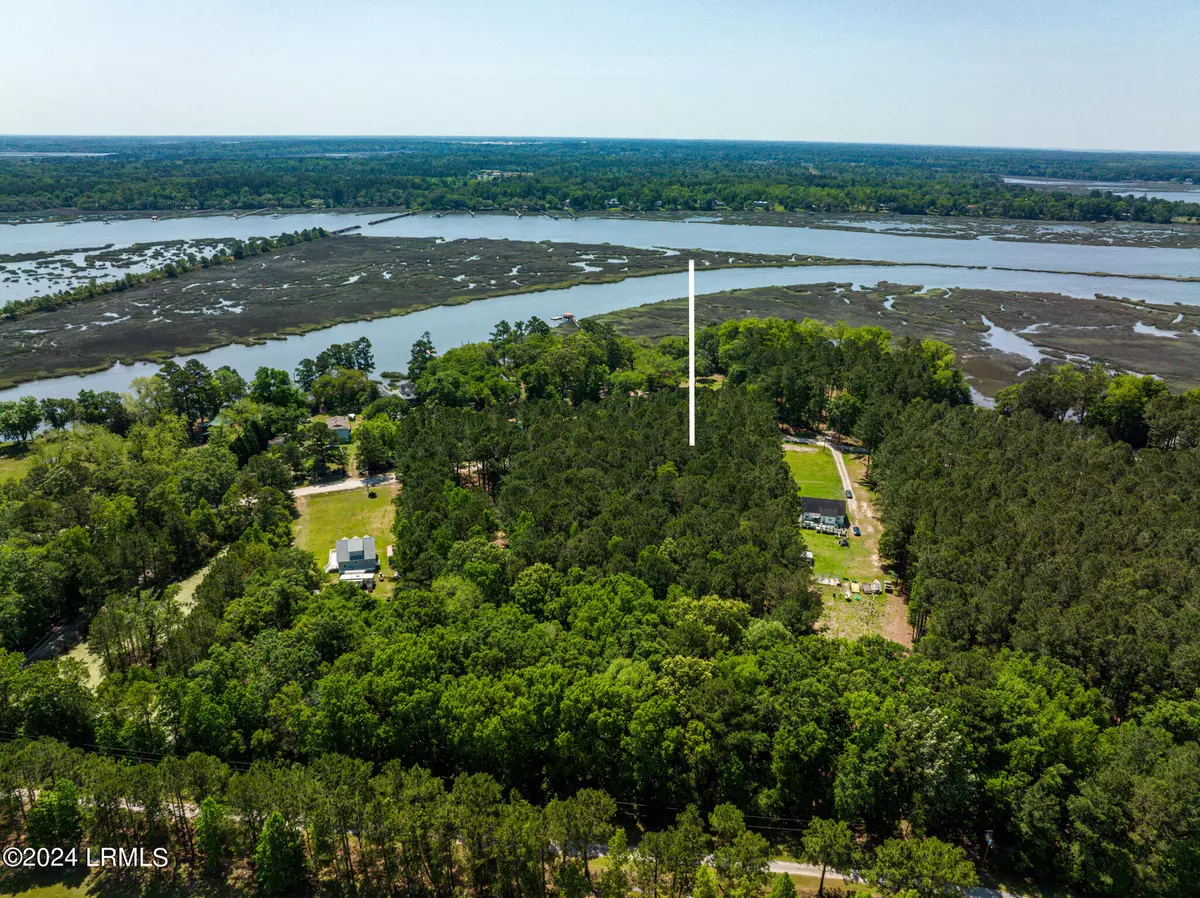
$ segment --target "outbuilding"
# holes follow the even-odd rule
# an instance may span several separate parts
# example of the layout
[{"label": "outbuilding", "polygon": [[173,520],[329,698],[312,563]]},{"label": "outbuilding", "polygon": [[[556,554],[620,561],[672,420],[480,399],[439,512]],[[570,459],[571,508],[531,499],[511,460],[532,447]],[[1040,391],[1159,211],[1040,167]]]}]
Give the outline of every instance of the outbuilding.
[{"label": "outbuilding", "polygon": [[326,422],[327,426],[333,431],[338,442],[343,443],[349,443],[351,438],[350,420],[345,416],[330,416]]}]

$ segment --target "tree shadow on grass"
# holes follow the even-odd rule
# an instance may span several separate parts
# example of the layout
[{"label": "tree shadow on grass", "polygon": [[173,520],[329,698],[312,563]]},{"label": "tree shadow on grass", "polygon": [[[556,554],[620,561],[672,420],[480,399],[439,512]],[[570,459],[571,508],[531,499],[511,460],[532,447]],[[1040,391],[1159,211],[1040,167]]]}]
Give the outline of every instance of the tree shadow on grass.
[{"label": "tree shadow on grass", "polygon": [[90,871],[83,865],[57,868],[19,867],[5,867],[0,873],[0,895],[18,895],[36,889],[46,889],[58,886],[69,888],[78,888],[83,885]]},{"label": "tree shadow on grass", "polygon": [[0,459],[20,460],[26,457],[30,450],[30,444],[27,442],[11,442],[13,443],[0,444]]},{"label": "tree shadow on grass", "polygon": [[232,881],[225,875],[204,875],[185,864],[181,864],[176,869],[169,867],[159,870],[101,870],[88,882],[89,894],[98,898],[231,898],[248,894],[246,882]]},{"label": "tree shadow on grass", "polygon": [[62,889],[83,889],[90,898],[233,898],[247,894],[249,886],[244,877],[229,877],[226,870],[217,875],[202,875],[183,864],[173,871],[170,867],[161,870],[147,869],[96,869],[81,865],[59,868],[11,868],[0,870],[0,896],[23,896],[28,892],[44,889],[53,890],[47,894],[53,898],[60,898]]}]

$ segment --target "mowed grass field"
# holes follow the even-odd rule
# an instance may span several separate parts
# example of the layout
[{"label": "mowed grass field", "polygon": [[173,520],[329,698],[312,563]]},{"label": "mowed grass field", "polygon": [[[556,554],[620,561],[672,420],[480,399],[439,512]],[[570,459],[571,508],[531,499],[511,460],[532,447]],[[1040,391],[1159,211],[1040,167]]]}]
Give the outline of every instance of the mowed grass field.
[{"label": "mowed grass field", "polygon": [[844,490],[831,451],[825,446],[793,446],[784,452],[785,460],[802,496],[832,499],[844,498]]},{"label": "mowed grass field", "polygon": [[297,499],[297,509],[300,515],[293,527],[296,546],[312,553],[321,569],[327,564],[329,551],[341,537],[374,536],[381,561],[381,574],[387,576],[392,573],[386,562],[386,548],[392,541],[391,529],[394,518],[393,500],[397,486],[393,485],[374,488],[375,498],[369,498],[366,488],[304,496]]},{"label": "mowed grass field", "polygon": [[[804,446],[788,448],[783,455],[801,496],[832,499],[843,499],[845,494],[831,450],[826,447]],[[814,556],[816,574],[862,579],[872,571],[870,548],[859,538],[851,538],[849,547],[839,547],[837,537],[805,530],[803,536]]]},{"label": "mowed grass field", "polygon": [[803,537],[814,557],[815,574],[838,577],[845,579],[872,580],[881,576],[874,564],[872,548],[865,539],[848,536],[849,544],[846,548],[838,546],[838,537],[804,530]]}]

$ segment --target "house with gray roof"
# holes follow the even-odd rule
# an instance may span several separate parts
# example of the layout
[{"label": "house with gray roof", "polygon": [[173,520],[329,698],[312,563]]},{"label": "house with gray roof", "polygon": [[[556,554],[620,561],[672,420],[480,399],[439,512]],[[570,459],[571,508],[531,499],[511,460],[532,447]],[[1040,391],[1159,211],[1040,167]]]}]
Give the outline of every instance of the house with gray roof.
[{"label": "house with gray roof", "polygon": [[356,536],[338,540],[330,552],[325,570],[328,573],[338,573],[340,582],[355,582],[365,585],[374,583],[375,575],[380,568],[374,536]]}]

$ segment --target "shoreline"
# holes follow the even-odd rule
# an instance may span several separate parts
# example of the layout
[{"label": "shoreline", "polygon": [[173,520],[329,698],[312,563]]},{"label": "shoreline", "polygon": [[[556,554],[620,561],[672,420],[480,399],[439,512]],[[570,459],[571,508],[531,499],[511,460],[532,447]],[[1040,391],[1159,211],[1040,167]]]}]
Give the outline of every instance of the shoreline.
[{"label": "shoreline", "polygon": [[[688,266],[680,264],[658,269],[626,273],[608,273],[595,277],[583,276],[569,280],[490,291],[482,295],[459,294],[439,302],[414,304],[404,307],[352,315],[340,315],[309,324],[291,326],[244,338],[210,341],[120,357],[114,356],[94,365],[59,368],[15,377],[0,375],[0,390],[11,390],[30,382],[100,373],[119,365],[131,366],[139,363],[160,364],[170,359],[187,357],[230,346],[258,346],[274,341],[281,341],[350,323],[402,317],[434,308],[456,306],[506,297],[570,289],[576,287],[619,283],[631,279],[684,274]],[[720,270],[774,268],[815,268],[854,265],[902,268],[908,267],[981,268],[985,266],[930,265],[923,263],[882,262],[863,260],[805,256],[794,259],[782,258],[776,261],[721,263],[705,266],[703,270]],[[56,310],[22,317],[21,321],[26,322],[40,315],[55,315]]]},{"label": "shoreline", "polygon": [[[112,356],[94,365],[57,368],[16,377],[0,376],[0,390],[11,390],[31,382],[101,373],[118,365],[131,366],[141,363],[161,364],[171,359],[188,357],[231,346],[253,347],[313,333],[350,323],[405,317],[410,314],[435,308],[456,306],[506,297],[570,289],[575,287],[619,283],[631,279],[681,274],[687,271],[686,265],[677,265],[659,269],[627,273],[608,273],[595,277],[583,277],[552,283],[494,290],[482,295],[459,294],[439,302],[423,303],[355,315],[341,315],[308,324],[285,327],[257,335],[233,339],[208,341],[125,356]],[[1200,282],[1200,278],[1165,275],[1126,275],[1103,272],[1065,272],[1052,269],[1037,269],[997,266],[884,261],[805,256],[796,259],[784,258],[774,261],[722,263],[706,266],[702,270],[724,270],[768,268],[815,268],[857,265],[884,268],[940,268],[950,270],[996,270],[1096,277],[1165,280],[1185,283]],[[1168,309],[1186,305],[1178,302],[1173,306],[1136,299],[1098,294],[1092,298],[1068,297],[1064,297],[1076,302],[1092,302],[1104,299],[1135,307]],[[36,315],[55,315],[54,310]],[[32,314],[20,320],[36,318]]]},{"label": "shoreline", "polygon": [[[438,218],[459,215],[484,216],[541,217],[584,220],[682,221],[755,227],[787,227],[963,241],[993,239],[1019,243],[1200,249],[1200,224],[1177,222],[1162,224],[1120,221],[1084,221],[1049,219],[1001,219],[966,216],[911,215],[864,212],[757,211],[725,209],[620,212],[602,210],[574,213],[558,210],[518,212],[504,209],[436,210],[367,206],[323,208],[300,207],[251,210],[117,210],[105,212],[86,210],[48,210],[42,215],[0,217],[0,225],[65,224],[111,220],[132,220],[156,217],[161,221],[195,218],[265,218],[314,214],[339,215],[381,215],[390,217],[429,216]],[[1168,242],[1152,239],[1156,232],[1165,231],[1174,238]],[[1017,229],[1052,229],[1047,233],[1013,233]],[[1125,230],[1116,237],[1104,237],[1103,230]],[[1066,228],[1093,232],[1082,236]],[[874,222],[896,227],[870,227]],[[1145,237],[1132,236],[1140,231]]]}]

